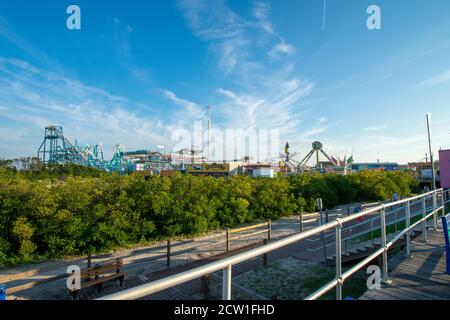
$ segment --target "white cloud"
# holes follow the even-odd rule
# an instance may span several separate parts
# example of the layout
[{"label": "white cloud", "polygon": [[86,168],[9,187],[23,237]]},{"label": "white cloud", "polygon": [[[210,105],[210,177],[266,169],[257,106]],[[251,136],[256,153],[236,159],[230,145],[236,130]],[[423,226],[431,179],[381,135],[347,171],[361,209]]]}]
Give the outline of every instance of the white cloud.
[{"label": "white cloud", "polygon": [[424,81],[417,86],[419,87],[429,87],[447,82],[449,82],[450,80],[450,70],[448,70],[440,74],[434,76]]},{"label": "white cloud", "polygon": [[148,109],[141,113],[142,105],[126,98],[114,95],[104,90],[86,85],[78,81],[43,69],[39,69],[24,61],[0,57],[0,104],[3,109],[0,115],[3,127],[10,127],[17,131],[27,133],[22,145],[13,144],[10,136],[0,136],[0,143],[7,151],[2,156],[14,157],[28,155],[23,153],[25,146],[29,156],[31,150],[33,155],[42,141],[41,133],[46,125],[50,124],[61,125],[66,129],[66,133],[72,142],[76,137],[83,144],[94,144],[102,141],[105,146],[105,153],[110,156],[116,143],[123,143],[131,149],[138,148],[151,148],[157,144],[170,144],[170,125],[174,125],[181,119],[175,116],[171,124],[159,122],[157,113],[149,114]]},{"label": "white cloud", "polygon": [[293,46],[283,42],[276,44],[274,48],[269,51],[269,56],[274,59],[278,59],[280,54],[284,54],[291,55],[295,52],[295,48]]},{"label": "white cloud", "polygon": [[195,103],[178,97],[172,92],[168,90],[164,90],[164,96],[176,104],[183,107],[187,113],[194,114],[200,114],[202,111],[200,106]]},{"label": "white cloud", "polygon": [[366,127],[362,130],[367,131],[380,131],[388,128],[386,127],[388,126],[368,126],[370,127]]},{"label": "white cloud", "polygon": [[269,18],[271,8],[269,3],[259,1],[255,1],[254,4],[252,11],[252,15],[258,20],[262,29],[269,33],[274,33],[274,28]]}]

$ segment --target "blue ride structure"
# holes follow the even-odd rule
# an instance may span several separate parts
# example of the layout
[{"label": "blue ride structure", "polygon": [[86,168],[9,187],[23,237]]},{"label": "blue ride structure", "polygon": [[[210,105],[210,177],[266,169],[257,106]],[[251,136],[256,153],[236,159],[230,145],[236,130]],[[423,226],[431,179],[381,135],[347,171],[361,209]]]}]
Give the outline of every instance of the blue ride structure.
[{"label": "blue ride structure", "polygon": [[76,140],[73,144],[65,137],[62,126],[49,125],[45,129],[44,139],[38,150],[38,156],[45,164],[56,165],[61,165],[72,164],[97,168],[112,173],[124,174],[134,172],[138,168],[141,170],[152,170],[156,171],[172,167],[171,158],[160,153],[151,151],[125,152],[124,146],[120,144],[116,146],[114,154],[111,160],[104,160],[102,145],[100,144],[93,146],[88,145],[84,146],[80,146]]}]

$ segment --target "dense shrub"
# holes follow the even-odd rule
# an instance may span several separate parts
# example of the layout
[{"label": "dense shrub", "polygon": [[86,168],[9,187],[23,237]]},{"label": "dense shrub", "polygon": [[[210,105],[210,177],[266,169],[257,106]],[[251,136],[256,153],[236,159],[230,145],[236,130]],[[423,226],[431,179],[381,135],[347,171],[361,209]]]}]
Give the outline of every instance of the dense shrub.
[{"label": "dense shrub", "polygon": [[156,176],[146,180],[140,175],[119,176],[106,174],[97,170],[70,166],[48,168],[31,172],[21,172],[10,169],[0,169],[0,263],[16,263],[48,258],[54,258],[98,252],[170,237],[195,235],[221,228],[230,227],[263,219],[272,219],[316,210],[316,198],[321,197],[326,208],[331,208],[339,204],[361,201],[376,201],[390,198],[394,192],[407,197],[416,186],[415,180],[406,173],[366,171],[345,176],[330,174],[303,174],[286,178],[258,179],[242,176],[223,178],[197,177],[186,175],[171,177]]}]

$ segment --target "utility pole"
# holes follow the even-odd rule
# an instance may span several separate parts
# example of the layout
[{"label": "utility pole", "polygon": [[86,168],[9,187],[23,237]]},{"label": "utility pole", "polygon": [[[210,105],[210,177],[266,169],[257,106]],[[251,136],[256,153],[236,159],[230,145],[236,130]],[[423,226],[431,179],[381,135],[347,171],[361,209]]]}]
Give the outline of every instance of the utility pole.
[{"label": "utility pole", "polygon": [[427,113],[427,124],[428,140],[429,150],[431,166],[432,180],[432,190],[436,190],[436,180],[434,164],[434,154],[432,149],[431,132],[431,114],[429,113]]},{"label": "utility pole", "polygon": [[208,141],[207,145],[208,151],[208,161],[211,161],[211,106],[209,106],[207,107],[208,113]]}]

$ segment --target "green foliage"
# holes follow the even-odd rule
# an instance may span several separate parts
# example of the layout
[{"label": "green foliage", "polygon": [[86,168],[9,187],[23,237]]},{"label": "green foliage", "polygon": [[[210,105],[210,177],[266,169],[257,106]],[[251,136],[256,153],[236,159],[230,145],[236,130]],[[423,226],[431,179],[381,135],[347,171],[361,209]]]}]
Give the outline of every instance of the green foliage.
[{"label": "green foliage", "polygon": [[55,166],[27,172],[6,168],[0,169],[0,263],[13,264],[39,259],[83,255],[172,237],[197,235],[214,230],[262,220],[273,219],[316,210],[316,198],[322,198],[326,208],[357,201],[373,201],[389,199],[395,191],[402,196],[408,196],[417,185],[413,177],[401,172],[361,172],[346,176],[331,174],[303,174],[286,178],[258,179],[242,176],[223,178],[197,177],[186,175],[179,175],[172,177],[153,177],[147,180],[139,175],[118,176],[106,174],[95,169],[73,166]]}]

